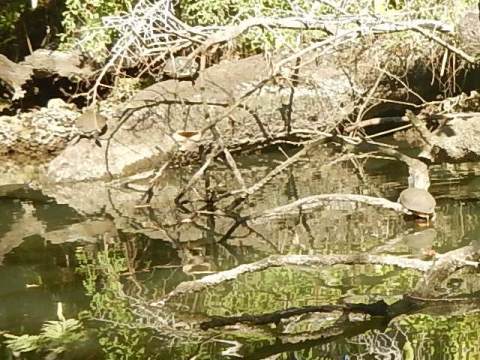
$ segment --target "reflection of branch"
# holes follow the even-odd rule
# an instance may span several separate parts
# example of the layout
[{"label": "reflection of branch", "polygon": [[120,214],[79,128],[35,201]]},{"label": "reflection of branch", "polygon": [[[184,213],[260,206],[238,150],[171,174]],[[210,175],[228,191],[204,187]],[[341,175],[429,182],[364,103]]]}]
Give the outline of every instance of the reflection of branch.
[{"label": "reflection of branch", "polygon": [[178,194],[175,199],[175,203],[177,206],[181,206],[181,202],[183,197],[201,178],[208,167],[215,157],[219,155],[221,151],[217,144],[212,150],[210,154],[208,154],[206,159],[204,163],[196,173],[192,176],[187,184]]},{"label": "reflection of branch", "polygon": [[267,174],[264,178],[260,180],[256,183],[247,188],[237,190],[224,194],[219,198],[224,198],[228,197],[232,195],[237,195],[237,197],[229,208],[231,211],[239,200],[239,199],[243,199],[247,196],[251,195],[263,188],[266,184],[283,171],[297,162],[310,151],[314,149],[325,142],[331,136],[328,134],[322,134],[322,136],[315,139],[307,143],[302,150],[299,151],[294,155],[286,160]]},{"label": "reflection of branch", "polygon": [[262,271],[271,267],[294,266],[329,266],[338,265],[375,264],[397,266],[401,268],[406,268],[415,269],[424,272],[428,270],[433,262],[416,259],[410,259],[387,255],[383,256],[364,254],[354,254],[352,255],[285,255],[277,256],[273,255],[254,263],[244,264],[229,270],[224,271],[204,277],[200,279],[181,283],[175,289],[162,299],[151,304],[154,306],[161,306],[174,297],[179,295],[201,291],[220,284],[224,282],[233,280],[246,273]]},{"label": "reflection of branch", "polygon": [[325,205],[328,202],[337,202],[362,203],[375,206],[379,206],[384,208],[389,209],[402,213],[410,213],[400,204],[383,198],[354,194],[322,194],[305,197],[286,205],[280,206],[273,209],[267,210],[257,215],[252,217],[251,223],[262,223],[271,219],[284,217],[286,215],[297,214],[301,210],[312,210]]},{"label": "reflection of branch", "polygon": [[418,283],[416,288],[413,292],[412,295],[416,297],[431,298],[438,296],[446,290],[440,288],[443,282],[449,278],[454,272],[463,267],[468,266],[478,267],[479,263],[470,261],[480,256],[480,247],[478,243],[473,245],[467,246],[449,252],[439,257],[432,267],[426,274],[424,278]]},{"label": "reflection of branch", "polygon": [[287,309],[259,315],[247,315],[225,317],[221,316],[214,316],[208,321],[201,323],[200,327],[204,330],[211,328],[232,325],[238,323],[244,323],[254,325],[263,325],[271,323],[277,323],[281,320],[296,316],[312,313],[340,311],[346,313],[358,313],[367,314],[373,316],[386,316],[388,305],[382,300],[372,304],[357,304],[335,305],[306,306],[299,308],[289,308]]}]

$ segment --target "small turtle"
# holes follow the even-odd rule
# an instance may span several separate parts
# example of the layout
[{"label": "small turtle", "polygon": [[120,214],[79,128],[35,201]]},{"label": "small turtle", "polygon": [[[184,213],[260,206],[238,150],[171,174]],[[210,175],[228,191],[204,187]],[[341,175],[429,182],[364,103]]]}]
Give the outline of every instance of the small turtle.
[{"label": "small turtle", "polygon": [[417,217],[422,218],[427,220],[434,219],[435,213],[434,213],[436,202],[433,196],[427,191],[423,189],[415,188],[407,188],[401,192],[398,201],[402,206],[411,212]]},{"label": "small turtle", "polygon": [[107,119],[103,116],[97,113],[97,109],[89,109],[75,120],[75,125],[78,131],[78,138],[75,143],[79,141],[81,138],[94,139],[96,145],[101,147],[99,137],[104,134],[107,130]]},{"label": "small turtle", "polygon": [[199,142],[202,136],[200,131],[177,131],[171,135],[173,139],[177,145],[180,151],[192,151],[197,148],[198,150]]},{"label": "small turtle", "polygon": [[196,74],[198,70],[198,63],[191,59],[185,56],[178,56],[176,57],[167,59],[163,68],[163,74],[170,78],[177,79],[186,79],[193,78]]}]

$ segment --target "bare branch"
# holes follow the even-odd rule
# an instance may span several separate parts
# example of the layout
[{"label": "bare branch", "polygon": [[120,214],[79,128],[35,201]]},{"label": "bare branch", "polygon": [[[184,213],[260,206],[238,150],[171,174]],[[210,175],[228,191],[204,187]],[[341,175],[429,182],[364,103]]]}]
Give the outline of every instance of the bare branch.
[{"label": "bare branch", "polygon": [[241,265],[232,269],[206,276],[200,279],[181,283],[178,287],[168,294],[162,299],[151,304],[153,306],[162,306],[174,297],[184,294],[204,290],[218,285],[224,282],[233,280],[246,273],[253,272],[262,271],[268,268],[286,266],[331,266],[341,264],[347,265],[364,264],[376,264],[396,266],[403,268],[408,268],[418,270],[424,272],[428,270],[433,262],[415,259],[410,259],[387,255],[383,256],[364,254],[354,254],[351,255],[274,255],[253,263]]},{"label": "bare branch", "polygon": [[328,202],[340,202],[361,203],[369,205],[378,206],[402,213],[409,214],[408,210],[404,208],[401,204],[383,198],[354,194],[322,194],[320,195],[315,195],[302,198],[289,204],[265,211],[259,215],[253,216],[250,222],[256,224],[266,222],[272,219],[285,217],[287,215],[296,215],[299,211],[312,210],[324,206]]}]

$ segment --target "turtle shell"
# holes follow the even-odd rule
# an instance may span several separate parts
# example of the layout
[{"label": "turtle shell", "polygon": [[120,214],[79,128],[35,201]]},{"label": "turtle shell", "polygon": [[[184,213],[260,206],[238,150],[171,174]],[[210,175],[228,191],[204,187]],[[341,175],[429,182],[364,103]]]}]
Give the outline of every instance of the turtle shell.
[{"label": "turtle shell", "polygon": [[429,215],[434,213],[436,202],[432,195],[427,191],[423,189],[413,188],[407,188],[401,192],[399,197],[398,202],[407,209],[415,213]]}]

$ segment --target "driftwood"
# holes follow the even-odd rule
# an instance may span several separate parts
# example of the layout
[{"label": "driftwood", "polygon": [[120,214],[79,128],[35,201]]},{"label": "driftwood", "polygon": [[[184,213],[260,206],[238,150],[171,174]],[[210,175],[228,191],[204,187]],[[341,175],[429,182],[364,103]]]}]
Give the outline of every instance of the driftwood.
[{"label": "driftwood", "polygon": [[233,280],[246,273],[260,271],[273,267],[290,266],[330,266],[342,264],[346,265],[365,264],[376,264],[397,266],[401,268],[408,268],[426,272],[431,266],[433,262],[416,259],[403,258],[395,256],[385,255],[354,254],[352,255],[288,255],[280,256],[274,255],[253,263],[241,265],[235,268],[210,275],[197,280],[184,282],[179,285],[171,292],[166,296],[158,301],[151,303],[152,306],[163,306],[170,300],[175,297],[180,295],[204,290],[218,285],[224,282]]},{"label": "driftwood", "polygon": [[12,94],[12,100],[14,100],[22,98],[25,92],[22,88],[22,85],[29,79],[32,74],[33,70],[29,67],[18,64],[11,61],[4,55],[0,54],[0,80],[4,82],[7,86],[7,90],[9,90]]},{"label": "driftwood", "polygon": [[92,68],[82,60],[81,56],[77,53],[71,53],[38,49],[23,61],[17,64],[0,54],[0,83],[3,82],[6,86],[7,92],[11,94],[10,101],[17,100],[23,98],[27,90],[25,86],[28,80],[33,80],[51,77],[59,77],[71,79],[76,78],[78,82],[84,81],[92,77],[94,73]]},{"label": "driftwood", "polygon": [[296,255],[272,256],[253,263],[241,265],[233,269],[206,276],[200,279],[182,283],[175,289],[160,300],[150,304],[151,306],[162,307],[174,297],[208,289],[222,283],[236,279],[241,275],[251,272],[262,271],[271,267],[288,266],[331,266],[341,264],[347,265],[360,264],[375,264],[390,265],[418,270],[425,273],[424,277],[418,284],[414,291],[395,303],[388,305],[383,301],[370,304],[321,305],[286,309],[264,314],[254,315],[247,314],[238,316],[215,316],[199,324],[203,330],[240,323],[252,325],[262,325],[270,323],[278,323],[283,320],[296,316],[321,312],[361,313],[366,315],[383,317],[390,320],[400,315],[422,310],[431,306],[440,306],[464,303],[469,304],[479,303],[477,299],[439,299],[436,287],[448,278],[452,273],[465,266],[478,267],[479,263],[468,259],[476,259],[480,254],[480,246],[474,244],[442,255],[436,261],[428,261],[403,258],[395,256],[385,256],[364,254],[352,255]]}]

